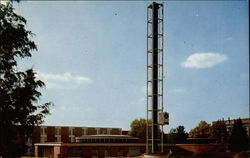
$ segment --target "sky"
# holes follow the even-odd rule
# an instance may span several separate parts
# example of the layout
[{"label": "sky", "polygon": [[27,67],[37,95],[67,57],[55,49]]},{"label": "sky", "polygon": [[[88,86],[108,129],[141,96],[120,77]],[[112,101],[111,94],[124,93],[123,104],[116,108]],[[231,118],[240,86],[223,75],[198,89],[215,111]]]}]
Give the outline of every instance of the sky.
[{"label": "sky", "polygon": [[[38,51],[34,51],[32,58],[19,60],[19,69],[24,70],[31,67],[37,72],[37,77],[45,82],[46,88],[41,89],[42,95],[40,103],[51,101],[55,104],[51,109],[51,114],[46,117],[43,125],[106,127],[117,127],[126,130],[130,130],[130,124],[133,120],[146,117],[146,36],[147,6],[152,2],[148,1],[70,1],[22,1],[14,5],[17,13],[26,18],[27,22],[27,28],[35,34],[32,38],[38,46]],[[186,132],[195,127],[202,119],[209,123],[223,118],[228,119],[245,118],[249,116],[249,23],[249,10],[247,1],[164,1],[164,77],[164,110],[170,113],[170,124],[164,127],[165,132],[180,125],[185,126]]]}]

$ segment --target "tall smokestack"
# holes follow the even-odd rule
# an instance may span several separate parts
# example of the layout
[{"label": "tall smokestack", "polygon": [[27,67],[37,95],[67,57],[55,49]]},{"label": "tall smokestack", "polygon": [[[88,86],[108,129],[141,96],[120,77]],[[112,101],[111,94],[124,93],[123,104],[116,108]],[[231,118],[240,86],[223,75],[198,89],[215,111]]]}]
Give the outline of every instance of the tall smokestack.
[{"label": "tall smokestack", "polygon": [[158,12],[159,4],[158,4],[154,2],[152,4],[152,88],[151,86],[152,90],[152,120],[153,124],[152,135],[152,144],[153,144],[152,148],[152,152],[155,153],[159,152],[159,146],[158,148],[159,138],[158,117]]}]

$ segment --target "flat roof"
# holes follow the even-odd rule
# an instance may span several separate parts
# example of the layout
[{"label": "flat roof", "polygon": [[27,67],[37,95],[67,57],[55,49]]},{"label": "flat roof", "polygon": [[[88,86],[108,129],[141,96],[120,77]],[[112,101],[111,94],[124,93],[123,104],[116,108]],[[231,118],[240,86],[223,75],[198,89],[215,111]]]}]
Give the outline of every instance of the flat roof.
[{"label": "flat roof", "polygon": [[63,143],[57,142],[59,143],[55,142],[47,142],[45,143],[36,143],[33,145],[38,146],[62,146]]},{"label": "flat roof", "polygon": [[33,145],[38,146],[144,146],[147,144],[141,143],[51,143],[47,142],[49,143],[36,143]]},{"label": "flat roof", "polygon": [[[45,143],[36,143],[33,145],[38,146],[66,146],[70,147],[75,146],[146,146],[146,143],[58,143],[49,142]],[[162,144],[165,146],[177,146],[174,144]],[[151,146],[151,144],[148,145]]]},{"label": "flat roof", "polygon": [[94,128],[109,129],[117,129],[122,130],[122,128],[118,128],[114,127],[116,128],[112,127],[100,127],[86,126],[73,126],[61,125],[63,126],[57,125],[39,125],[34,127],[62,127],[77,128]]}]

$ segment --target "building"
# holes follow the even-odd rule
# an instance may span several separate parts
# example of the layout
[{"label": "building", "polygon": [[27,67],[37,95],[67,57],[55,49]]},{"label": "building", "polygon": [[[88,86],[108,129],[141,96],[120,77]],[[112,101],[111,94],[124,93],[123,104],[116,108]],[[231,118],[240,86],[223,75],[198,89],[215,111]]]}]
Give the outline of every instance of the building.
[{"label": "building", "polygon": [[[80,138],[76,138],[77,142],[73,143],[35,143],[35,157],[61,158],[73,157],[94,158],[118,157],[132,157],[139,156],[146,153],[146,143],[138,143],[138,138],[133,137],[125,135],[94,135],[90,136],[85,136]],[[192,155],[192,153],[188,152],[173,144],[164,144],[164,153],[166,154],[170,152],[177,153],[184,156],[187,155]]]},{"label": "building", "polygon": [[[241,120],[243,124],[243,128],[244,126],[247,132],[248,137],[250,137],[250,118],[245,118],[241,119]],[[232,129],[234,124],[236,120],[239,120],[237,119],[230,120],[230,118],[227,119],[229,120],[224,120],[223,118],[223,120],[225,123],[228,131],[232,131],[230,130]],[[216,122],[217,122],[219,121],[214,121],[213,124]]]},{"label": "building", "polygon": [[92,127],[85,127],[67,126],[38,126],[34,128],[32,136],[27,140],[27,145],[29,146],[28,153],[34,153],[34,144],[37,143],[45,143],[49,142],[58,143],[71,143],[76,142],[76,137],[78,137],[90,135],[105,135],[103,134],[112,135],[121,135],[122,133],[122,129],[120,128],[112,128]]},{"label": "building", "polygon": [[121,156],[125,157],[130,156],[137,156],[145,152],[145,144],[140,144],[138,143],[139,139],[131,136],[125,135],[92,135],[88,136],[76,137],[76,142],[74,143],[36,143],[35,146],[35,156],[38,157],[49,157],[53,158],[72,157],[110,157],[108,156],[116,157]]}]

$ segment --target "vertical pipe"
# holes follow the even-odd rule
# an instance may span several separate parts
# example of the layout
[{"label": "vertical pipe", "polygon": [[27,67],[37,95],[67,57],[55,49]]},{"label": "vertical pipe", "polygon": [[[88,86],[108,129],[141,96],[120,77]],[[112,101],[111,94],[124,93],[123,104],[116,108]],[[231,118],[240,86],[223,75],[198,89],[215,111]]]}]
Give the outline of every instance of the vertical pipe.
[{"label": "vertical pipe", "polygon": [[152,153],[157,153],[159,152],[158,143],[159,138],[158,137],[158,114],[158,7],[159,7],[157,3],[153,2],[152,5],[152,122],[153,126],[152,135]]},{"label": "vertical pipe", "polygon": [[[163,107],[164,95],[163,96],[164,92],[164,81],[163,83],[164,79],[164,65],[163,67],[164,63],[164,10],[162,7],[162,16],[161,14],[162,21],[161,23],[162,27],[161,25],[162,30],[161,32],[162,36],[161,45],[162,53],[161,51],[162,55],[161,63],[162,67],[161,78],[162,80],[161,85],[162,83],[161,90],[161,95],[162,93],[161,102],[161,106],[162,112],[164,111]],[[161,139],[162,145],[161,143],[162,152],[161,150],[162,154],[164,151],[162,150],[164,150],[163,146],[164,140],[163,141],[164,137],[163,125],[162,124],[162,129],[161,133],[162,132]]]}]

